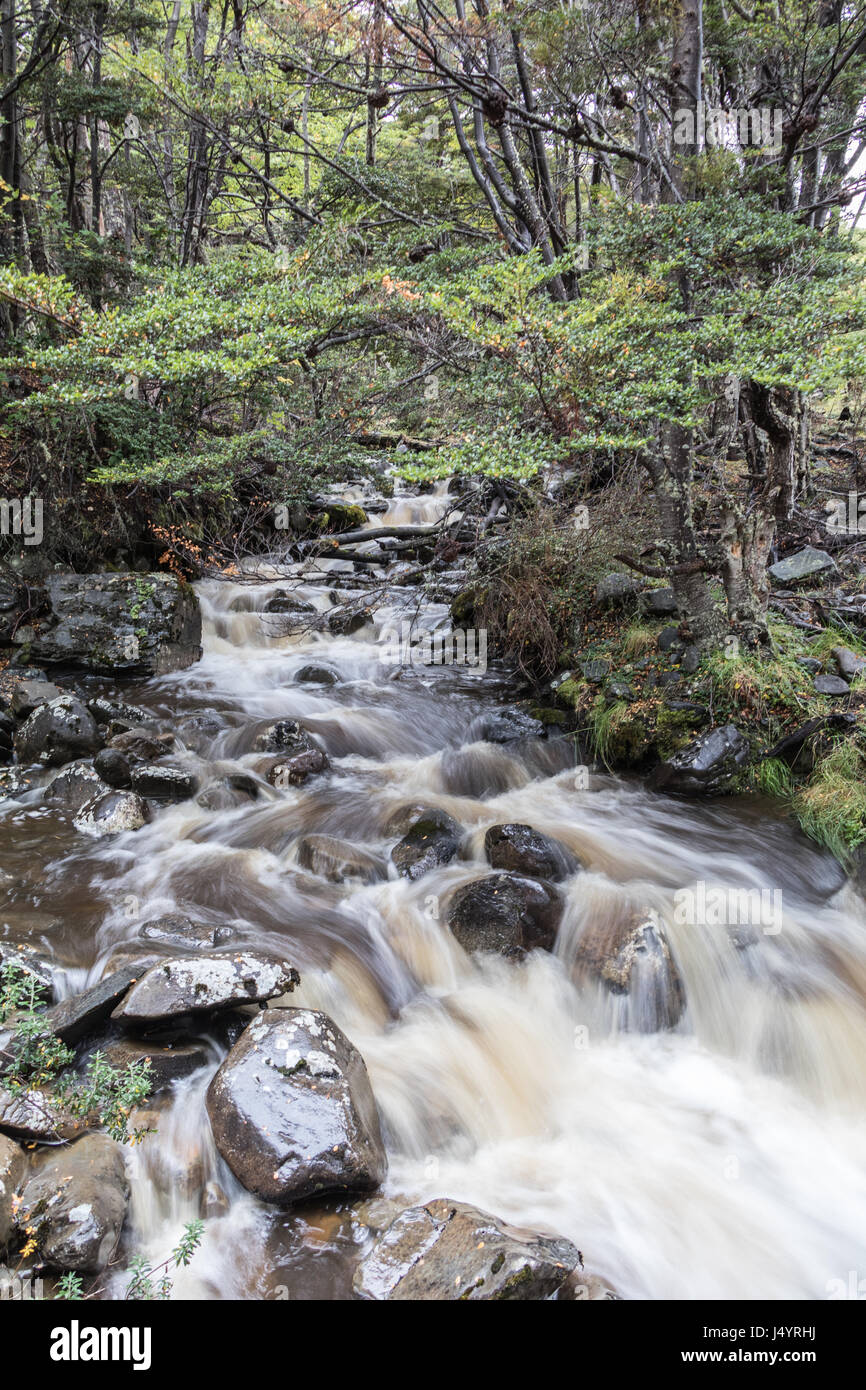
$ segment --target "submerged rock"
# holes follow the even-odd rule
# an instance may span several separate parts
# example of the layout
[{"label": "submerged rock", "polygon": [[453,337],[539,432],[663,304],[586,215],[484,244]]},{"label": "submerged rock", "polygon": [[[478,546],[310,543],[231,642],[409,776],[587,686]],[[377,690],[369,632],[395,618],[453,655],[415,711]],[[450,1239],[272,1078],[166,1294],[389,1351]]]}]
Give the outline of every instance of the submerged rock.
[{"label": "submerged rock", "polygon": [[474,881],[458,889],[450,900],[447,919],[449,928],[462,947],[469,952],[482,951],[496,952],[509,957],[519,957],[534,949],[551,950],[555,943],[563,906],[559,893],[551,885],[510,873],[500,872]]},{"label": "submerged rock", "polygon": [[147,1024],[165,1021],[185,1014],[230,1008],[236,1005],[263,1002],[292,991],[300,978],[296,970],[277,958],[250,951],[240,951],[230,954],[171,959],[151,968],[134,986],[112,1016],[126,1025]]},{"label": "submerged rock", "polygon": [[128,759],[118,748],[104,748],[96,756],[93,761],[94,772],[112,789],[128,789],[131,785],[131,771]]},{"label": "submerged rock", "polygon": [[271,1008],[258,1016],[248,1027],[216,1073],[207,1093],[207,1107],[217,1148],[243,1186],[266,1201],[287,1204],[325,1192],[375,1189],[383,1180],[387,1165],[376,1105],[363,1060],[349,1040],[323,1012],[301,1009]]},{"label": "submerged rock", "polygon": [[272,765],[267,774],[267,781],[278,790],[301,785],[310,777],[328,770],[330,763],[325,753],[317,747],[312,747],[308,750],[299,752]]},{"label": "submerged rock", "polygon": [[366,1300],[417,1301],[502,1301],[547,1299],[556,1292],[581,1261],[580,1251],[568,1240],[512,1226],[473,1206],[443,1198],[406,1210],[392,1223],[355,1273],[354,1291]]},{"label": "submerged rock", "polygon": [[58,663],[112,676],[119,672],[158,675],[192,666],[201,657],[201,613],[193,588],[169,574],[157,572],[144,575],[136,573],[55,574],[48,577],[45,588],[51,613],[31,642],[31,656],[41,662]]},{"label": "submerged rock", "polygon": [[484,848],[489,862],[493,868],[541,879],[550,880],[562,879],[575,871],[579,866],[573,855],[557,841],[524,824],[509,823],[490,826],[485,835]]},{"label": "submerged rock", "polygon": [[579,978],[599,981],[614,995],[629,995],[629,1005],[622,1020],[623,1026],[642,1032],[653,1032],[674,1027],[682,1016],[686,1000],[681,977],[672,956],[663,927],[654,913],[612,920],[596,916],[581,935],[575,953],[575,964]]},{"label": "submerged rock", "polygon": [[33,1228],[39,1254],[49,1265],[58,1270],[97,1273],[105,1268],[117,1247],[126,1213],[129,1190],[122,1147],[103,1134],[92,1134],[79,1139],[69,1147],[43,1152],[35,1157],[30,1174],[21,1188],[17,1225],[20,1231]]},{"label": "submerged rock", "polygon": [[338,680],[337,674],[329,668],[310,664],[302,667],[295,675],[295,680],[300,683],[310,683],[331,686],[336,684]]},{"label": "submerged rock", "polygon": [[346,841],[323,834],[311,834],[300,840],[297,847],[298,863],[304,868],[332,882],[340,883],[348,879],[360,880],[369,883],[386,876],[385,862],[379,857]]},{"label": "submerged rock", "polygon": [[461,826],[442,810],[430,809],[423,812],[411,825],[400,841],[392,850],[391,858],[401,875],[412,880],[416,880],[431,869],[450,862],[457,854],[463,833]]},{"label": "submerged rock", "polygon": [[658,765],[651,775],[650,784],[654,790],[683,795],[717,794],[725,789],[737,772],[746,766],[750,755],[750,747],[747,739],[733,724],[709,730],[672,757]]},{"label": "submerged rock", "polygon": [[86,706],[73,696],[66,695],[40,706],[31,713],[17,731],[14,741],[15,751],[20,763],[24,765],[35,763],[53,767],[96,752],[103,744],[95,721]]}]

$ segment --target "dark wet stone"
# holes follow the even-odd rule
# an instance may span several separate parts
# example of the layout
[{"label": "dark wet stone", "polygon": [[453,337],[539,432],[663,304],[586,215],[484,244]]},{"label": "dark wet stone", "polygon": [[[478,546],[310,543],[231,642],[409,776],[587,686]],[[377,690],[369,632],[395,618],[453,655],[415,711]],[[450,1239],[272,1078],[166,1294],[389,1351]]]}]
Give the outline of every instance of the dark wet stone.
[{"label": "dark wet stone", "polygon": [[67,1045],[74,1044],[103,1024],[139,977],[138,969],[132,968],[116,971],[84,990],[63,1000],[46,1011],[42,1017],[46,1028]]},{"label": "dark wet stone", "polygon": [[404,836],[391,852],[391,858],[401,875],[414,881],[433,868],[450,862],[457,856],[463,832],[459,824],[443,811],[432,809],[422,813],[411,825]]},{"label": "dark wet stone", "polygon": [[255,740],[255,748],[259,751],[280,753],[285,751],[296,752],[308,751],[316,746],[310,736],[296,720],[281,720],[272,724],[258,734]]},{"label": "dark wet stone", "polygon": [[715,794],[725,790],[733,777],[748,763],[750,752],[748,740],[733,724],[713,729],[700,736],[685,748],[660,764],[651,775],[650,784],[654,789],[674,794],[689,795]]},{"label": "dark wet stone", "polygon": [[447,923],[458,942],[467,952],[487,951],[518,957],[534,949],[551,950],[554,946],[563,906],[560,896],[550,884],[508,873],[500,872],[474,881],[458,889],[451,898],[448,908]]},{"label": "dark wet stone", "polygon": [[329,668],[315,665],[305,665],[296,673],[295,680],[300,683],[309,683],[330,686],[335,685],[338,681],[338,675]]},{"label": "dark wet stone", "polygon": [[515,709],[502,709],[490,714],[473,724],[471,732],[475,732],[475,737],[492,743],[505,744],[527,738],[541,738],[546,731],[543,723],[522,711]]},{"label": "dark wet stone", "polygon": [[371,619],[370,610],[353,611],[339,608],[329,613],[327,620],[327,626],[332,635],[339,636],[348,636],[360,631]]},{"label": "dark wet stone", "polygon": [[0,1253],[6,1248],[15,1226],[13,1200],[24,1178],[28,1166],[26,1154],[16,1142],[0,1134]]},{"label": "dark wet stone", "polygon": [[693,674],[697,671],[700,664],[701,656],[698,647],[691,645],[685,649],[679,664],[681,672],[688,675]]},{"label": "dark wet stone", "polygon": [[274,764],[267,773],[267,779],[270,784],[278,789],[302,785],[309,777],[328,770],[330,763],[325,753],[318,748],[313,747],[306,751],[299,752]]},{"label": "dark wet stone", "polygon": [[355,1292],[364,1299],[382,1301],[496,1301],[541,1300],[550,1298],[582,1261],[579,1250],[568,1240],[509,1225],[471,1205],[441,1198],[401,1213],[358,1267],[354,1281]]},{"label": "dark wet stone", "polygon": [[30,1173],[21,1188],[17,1225],[20,1232],[33,1227],[40,1255],[48,1265],[59,1270],[94,1274],[104,1269],[114,1254],[125,1218],[129,1191],[122,1146],[105,1135],[93,1134],[79,1139],[68,1147],[41,1153],[33,1159]]},{"label": "dark wet stone", "polygon": [[74,667],[112,676],[120,672],[160,675],[192,665],[201,657],[201,616],[197,597],[191,587],[170,574],[102,573],[75,574],[69,572],[50,575],[45,584],[50,613],[31,643],[31,651],[37,661]]},{"label": "dark wet stone", "polygon": [[[169,1087],[175,1081],[183,1078],[208,1065],[211,1059],[209,1051],[205,1043],[168,1040],[160,1045],[151,1040],[120,1038],[99,1045],[98,1050],[106,1063],[120,1070],[147,1060],[149,1064],[150,1096],[155,1095]],[[91,1053],[83,1062],[84,1067],[90,1059]]]},{"label": "dark wet stone", "polygon": [[611,663],[606,660],[588,660],[580,663],[580,668],[585,679],[591,683],[599,684],[609,675],[612,668]]},{"label": "dark wet stone", "polygon": [[74,823],[79,830],[96,837],[124,833],[142,828],[148,822],[149,816],[146,804],[138,794],[132,791],[112,790],[85,803],[75,818]]},{"label": "dark wet stone", "polygon": [[110,787],[114,789],[128,789],[131,785],[131,772],[128,758],[117,748],[103,748],[96,756],[93,761],[93,769],[103,781]]},{"label": "dark wet stone", "polygon": [[312,614],[316,613],[315,605],[286,590],[276,590],[267,600],[263,606],[261,611],[268,614],[273,613],[291,613]]},{"label": "dark wet stone", "polygon": [[662,925],[653,913],[619,919],[605,919],[602,913],[592,919],[581,935],[575,953],[575,965],[579,978],[600,981],[612,994],[629,996],[629,1006],[620,1022],[621,1026],[644,1032],[653,1032],[674,1027],[681,1017],[685,1004],[685,992]]},{"label": "dark wet stone", "polygon": [[243,775],[230,775],[208,785],[196,798],[196,803],[205,810],[226,810],[249,804],[258,799],[260,790],[254,778]]},{"label": "dark wet stone", "polygon": [[191,770],[178,765],[148,763],[135,766],[131,771],[132,788],[141,796],[152,799],[170,801],[179,801],[190,799],[198,789],[198,778]]},{"label": "dark wet stone", "polygon": [[116,701],[101,697],[87,700],[87,707],[99,724],[125,725],[127,730],[135,728],[143,724],[147,724],[151,716],[145,709],[122,702]]},{"label": "dark wet stone", "polygon": [[60,766],[75,759],[95,753],[103,744],[94,718],[83,703],[72,696],[62,696],[49,703],[41,705],[33,711],[17,731],[14,741],[15,750],[21,765],[40,763],[44,766]]},{"label": "dark wet stone", "polygon": [[299,865],[332,882],[339,883],[349,880],[358,880],[369,883],[386,877],[387,869],[381,857],[343,840],[323,834],[310,834],[299,841],[297,851]]},{"label": "dark wet stone", "polygon": [[45,791],[45,801],[56,804],[66,810],[79,811],[88,800],[106,792],[109,788],[92,765],[87,762],[76,762],[66,766],[60,774],[52,780]]},{"label": "dark wet stone", "polygon": [[374,1189],[385,1179],[386,1159],[375,1101],[362,1057],[326,1014],[313,1010],[272,1008],[263,1012],[250,1024],[218,1070],[207,1092],[207,1107],[217,1148],[243,1186],[266,1201],[288,1204],[323,1193]]},{"label": "dark wet stone", "polygon": [[113,1012],[112,1017],[129,1026],[162,1022],[188,1014],[228,1008],[235,1005],[262,1002],[292,991],[299,980],[298,972],[279,959],[251,951],[238,951],[226,954],[171,959],[151,968]]},{"label": "dark wet stone", "polygon": [[10,693],[10,708],[13,715],[20,719],[26,718],[37,707],[69,694],[51,681],[18,679],[12,685]]},{"label": "dark wet stone", "polygon": [[172,734],[158,734],[147,728],[132,728],[113,735],[109,740],[109,746],[125,754],[128,758],[141,761],[149,761],[164,756],[172,747],[175,741]]},{"label": "dark wet stone", "polygon": [[194,921],[181,914],[168,914],[143,924],[138,935],[142,940],[159,942],[178,948],[210,949],[227,944],[236,934],[233,928],[220,924],[208,924]]},{"label": "dark wet stone", "polygon": [[507,823],[491,826],[485,834],[484,849],[489,862],[493,868],[539,879],[556,880],[564,878],[580,867],[574,856],[560,843],[527,825],[518,823]]},{"label": "dark wet stone", "polygon": [[684,643],[680,637],[678,628],[673,626],[666,626],[659,635],[657,641],[658,650],[665,651],[682,649]]}]

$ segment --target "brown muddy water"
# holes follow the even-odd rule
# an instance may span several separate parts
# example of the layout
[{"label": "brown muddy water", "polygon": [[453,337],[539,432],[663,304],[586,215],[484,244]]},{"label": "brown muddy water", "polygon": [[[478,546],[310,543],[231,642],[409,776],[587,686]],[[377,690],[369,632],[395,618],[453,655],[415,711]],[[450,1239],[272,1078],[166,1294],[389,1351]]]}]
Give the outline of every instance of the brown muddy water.
[{"label": "brown muddy water", "polygon": [[[295,718],[316,735],[331,757],[332,772],[301,787],[276,791],[261,778],[260,800],[237,809],[205,810],[192,801],[162,810],[145,829],[115,839],[90,841],[55,811],[31,801],[4,803],[0,819],[0,931],[46,945],[64,966],[68,992],[94,980],[123,942],[137,948],[140,925],[171,910],[235,928],[238,941],[277,952],[298,967],[303,982],[289,1002],[327,1010],[364,1056],[383,1119],[390,1166],[383,1194],[407,1204],[440,1196],[470,1201],[502,1218],[566,1235],[580,1247],[588,1269],[607,1278],[624,1298],[822,1298],[854,1269],[866,1275],[866,907],[831,861],[759,802],[679,803],[608,775],[575,776],[575,746],[566,738],[501,746],[478,741],[479,719],[510,698],[502,676],[463,668],[396,667],[383,657],[387,631],[404,616],[405,590],[381,604],[368,625],[351,637],[280,635],[280,624],[261,611],[281,575],[258,583],[204,582],[198,587],[205,621],[204,659],[192,669],[118,692],[161,718],[204,785],[234,771],[256,774],[255,735],[276,718]],[[206,1213],[205,1241],[190,1268],[175,1276],[175,1298],[335,1298],[351,1297],[351,1274],[373,1238],[350,1202],[334,1200],[287,1210],[268,1208],[241,1189],[213,1148],[204,1107],[205,1088],[226,1046],[213,1038],[213,1062],[154,1105],[159,1131],[129,1153],[133,1194],[123,1253],[165,1258],[188,1220]],[[447,931],[438,907],[455,887],[485,872],[484,830],[502,821],[525,822],[563,842],[585,867],[566,882],[567,908],[554,954],[535,953],[521,963],[465,955]],[[638,1001],[579,982],[576,947],[593,922],[653,910],[663,922],[686,990],[687,1008],[674,1031],[650,1034],[633,1029]],[[384,824],[396,809],[416,800],[442,807],[467,829],[464,857],[417,880],[331,883],[299,867],[296,842],[311,831],[338,836],[389,864]],[[724,927],[679,923],[676,893],[702,881],[781,893],[778,926],[739,946]],[[325,613],[349,564],[323,561],[302,583],[299,594]],[[397,498],[384,520],[431,519],[443,505],[442,495]],[[312,661],[331,667],[340,683],[329,687],[295,683],[295,672]],[[418,618],[428,630],[446,622],[447,608],[429,604]]]}]

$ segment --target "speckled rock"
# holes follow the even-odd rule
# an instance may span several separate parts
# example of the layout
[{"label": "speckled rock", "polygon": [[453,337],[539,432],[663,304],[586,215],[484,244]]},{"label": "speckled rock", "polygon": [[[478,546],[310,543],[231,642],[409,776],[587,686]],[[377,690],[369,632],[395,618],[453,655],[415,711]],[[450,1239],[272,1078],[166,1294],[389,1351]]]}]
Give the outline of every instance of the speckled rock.
[{"label": "speckled rock", "polygon": [[266,1201],[287,1204],[325,1192],[374,1189],[382,1182],[386,1171],[386,1159],[375,1101],[362,1057],[326,1014],[313,1010],[273,1008],[259,1015],[248,1027],[216,1073],[208,1091],[207,1106],[217,1148],[243,1186]]},{"label": "speckled rock", "polygon": [[126,1025],[151,1024],[190,1014],[265,1001],[292,991],[299,978],[297,971],[279,959],[250,951],[240,951],[230,954],[176,958],[151,968],[133,987],[112,1016]]},{"label": "speckled rock", "polygon": [[570,1241],[509,1225],[471,1205],[442,1198],[402,1212],[359,1266],[353,1282],[356,1293],[368,1301],[505,1301],[549,1299],[581,1262],[580,1252]]},{"label": "speckled rock", "polygon": [[18,1228],[34,1227],[38,1251],[46,1263],[58,1270],[96,1273],[105,1268],[117,1247],[126,1212],[129,1190],[122,1147],[105,1135],[95,1134],[83,1137],[70,1146],[41,1153],[33,1161],[31,1172],[21,1188],[21,1203],[17,1217]]},{"label": "speckled rock", "polygon": [[85,705],[73,696],[65,695],[37,707],[27,718],[17,731],[14,741],[15,752],[21,765],[39,763],[47,767],[60,766],[74,759],[92,754],[102,746],[102,740],[93,717]]},{"label": "speckled rock", "polygon": [[94,837],[99,837],[124,833],[140,829],[148,822],[149,816],[146,804],[138,794],[131,791],[113,790],[87,801],[73,820],[77,829]]}]

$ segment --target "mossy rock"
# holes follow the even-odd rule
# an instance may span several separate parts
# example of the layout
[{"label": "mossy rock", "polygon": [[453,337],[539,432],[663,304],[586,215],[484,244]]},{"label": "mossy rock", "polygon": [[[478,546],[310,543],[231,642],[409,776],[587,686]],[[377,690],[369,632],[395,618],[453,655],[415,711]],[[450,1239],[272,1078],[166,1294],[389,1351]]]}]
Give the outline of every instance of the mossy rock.
[{"label": "mossy rock", "polygon": [[321,523],[323,529],[337,532],[347,531],[362,528],[368,521],[368,516],[363,508],[355,504],[329,503],[326,509],[321,512]]}]

